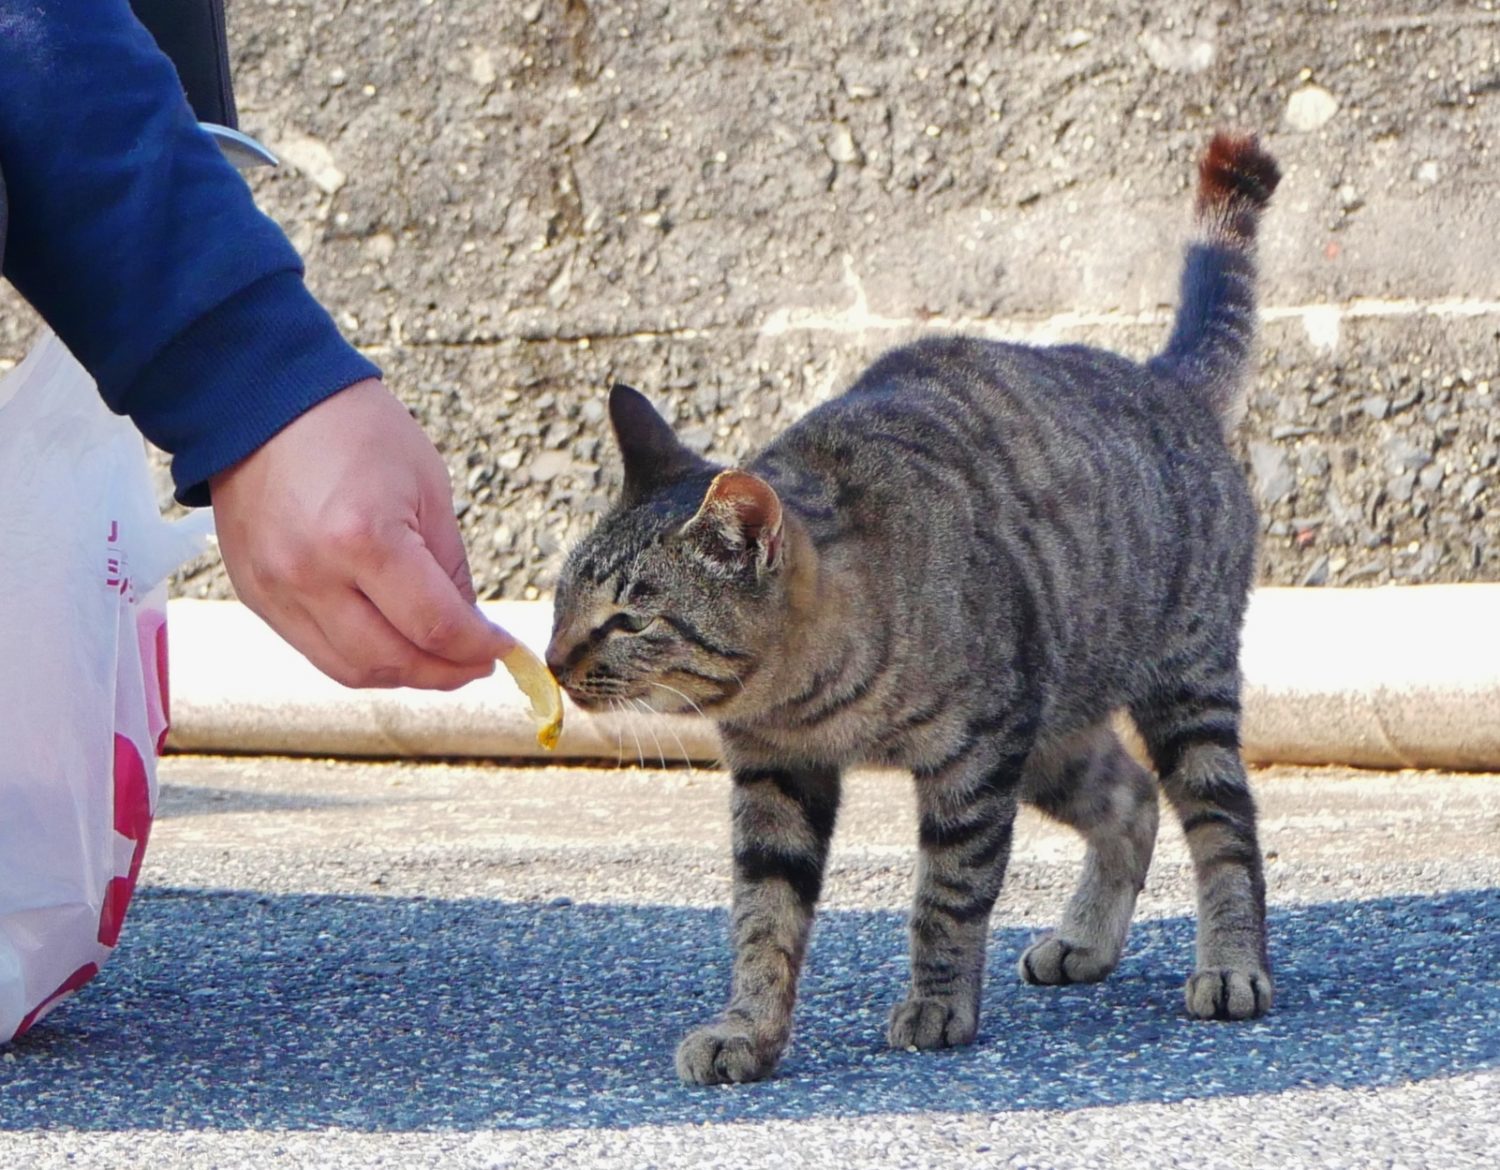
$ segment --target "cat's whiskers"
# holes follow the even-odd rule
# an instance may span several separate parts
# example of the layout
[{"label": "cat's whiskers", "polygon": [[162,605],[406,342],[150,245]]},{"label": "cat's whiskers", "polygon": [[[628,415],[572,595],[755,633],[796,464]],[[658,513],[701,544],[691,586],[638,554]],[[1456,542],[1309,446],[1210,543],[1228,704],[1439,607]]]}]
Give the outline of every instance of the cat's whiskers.
[{"label": "cat's whiskers", "polygon": [[630,717],[639,713],[632,708],[623,706],[626,701],[623,697],[620,701],[622,705],[622,711],[626,712],[627,724],[636,743],[639,767],[645,768],[645,760],[643,746],[634,719]]},{"label": "cat's whiskers", "polygon": [[[667,769],[667,763],[661,741],[652,723],[648,722],[647,726],[657,747],[660,762],[663,770]],[[642,698],[636,698],[631,701],[641,712],[650,715],[659,713]]]},{"label": "cat's whiskers", "polygon": [[[699,717],[704,719],[708,718],[697,703],[690,696],[670,685],[658,682],[651,682],[650,685],[667,691],[683,700]],[[676,741],[683,760],[687,763],[690,777],[696,774],[692,758],[688,752],[682,739],[677,733],[675,728],[671,728],[671,733]],[[718,759],[712,762],[714,767],[722,767],[723,763],[722,759]]]},{"label": "cat's whiskers", "polygon": [[614,721],[617,733],[617,767],[623,767],[623,730],[621,702],[618,698],[610,699],[610,707],[615,716]]},{"label": "cat's whiskers", "polygon": [[680,690],[667,684],[658,682],[652,682],[648,685],[665,690],[683,700],[699,717],[708,718],[697,703],[689,696]]}]

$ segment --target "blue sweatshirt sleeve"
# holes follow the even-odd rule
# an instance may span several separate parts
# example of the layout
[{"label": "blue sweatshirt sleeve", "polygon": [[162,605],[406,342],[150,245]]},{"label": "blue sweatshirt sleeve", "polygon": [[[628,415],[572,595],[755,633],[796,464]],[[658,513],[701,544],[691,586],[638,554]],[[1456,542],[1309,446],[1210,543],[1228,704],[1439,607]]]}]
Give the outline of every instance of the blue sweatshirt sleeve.
[{"label": "blue sweatshirt sleeve", "polygon": [[379,371],[342,339],[332,319],[304,288],[300,259],[278,227],[256,209],[247,186],[193,119],[173,68],[122,0],[0,0],[0,163],[10,207],[2,271],[95,378],[109,407],[132,418],[150,440],[171,454],[178,499],[197,506],[208,502],[207,478],[250,454],[294,418],[331,394]]}]

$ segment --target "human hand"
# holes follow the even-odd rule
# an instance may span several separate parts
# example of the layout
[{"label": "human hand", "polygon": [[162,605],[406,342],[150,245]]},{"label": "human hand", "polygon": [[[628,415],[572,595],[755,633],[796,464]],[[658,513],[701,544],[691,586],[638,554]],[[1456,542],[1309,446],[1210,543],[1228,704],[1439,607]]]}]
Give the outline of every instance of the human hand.
[{"label": "human hand", "polygon": [[492,673],[496,660],[517,642],[478,614],[465,553],[455,519],[447,470],[427,436],[380,380],[370,379],[352,385],[308,410],[244,460],[210,480],[220,550],[239,598],[323,672],[347,686],[452,689]]}]

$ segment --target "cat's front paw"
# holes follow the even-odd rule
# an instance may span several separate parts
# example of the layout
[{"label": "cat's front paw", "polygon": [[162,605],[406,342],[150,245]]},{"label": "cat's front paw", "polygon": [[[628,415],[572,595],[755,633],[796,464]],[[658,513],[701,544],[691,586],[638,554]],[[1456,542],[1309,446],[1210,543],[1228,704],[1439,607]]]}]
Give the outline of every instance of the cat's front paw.
[{"label": "cat's front paw", "polygon": [[912,997],[897,1005],[891,1012],[887,1036],[889,1045],[894,1048],[928,1050],[962,1046],[971,1043],[977,1032],[977,1011],[949,1000],[932,997]]},{"label": "cat's front paw", "polygon": [[1266,971],[1216,968],[1196,971],[1188,980],[1185,987],[1186,1006],[1189,1014],[1199,1019],[1236,1020],[1250,1019],[1264,1015],[1272,1006],[1273,990],[1271,977]]},{"label": "cat's front paw", "polygon": [[706,1085],[750,1082],[764,1079],[775,1069],[780,1050],[767,1051],[766,1045],[758,1042],[751,1028],[744,1022],[730,1019],[718,1021],[694,1030],[680,1042],[676,1055],[676,1068],[681,1079],[688,1084]]},{"label": "cat's front paw", "polygon": [[1022,980],[1029,984],[1050,986],[1097,982],[1105,978],[1117,964],[1118,956],[1103,954],[1098,949],[1071,942],[1055,934],[1049,934],[1030,946],[1022,953],[1019,963],[1019,970]]}]

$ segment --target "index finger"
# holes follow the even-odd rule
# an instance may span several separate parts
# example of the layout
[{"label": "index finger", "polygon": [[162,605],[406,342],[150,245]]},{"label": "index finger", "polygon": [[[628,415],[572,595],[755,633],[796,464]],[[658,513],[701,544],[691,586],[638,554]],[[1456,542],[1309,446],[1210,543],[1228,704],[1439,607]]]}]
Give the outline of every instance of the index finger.
[{"label": "index finger", "polygon": [[379,564],[356,577],[355,584],[398,632],[422,651],[451,662],[463,664],[492,663],[515,647],[517,639],[485,619],[467,599],[416,532],[408,530]]}]

